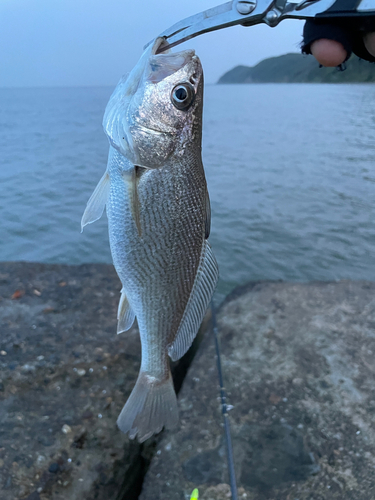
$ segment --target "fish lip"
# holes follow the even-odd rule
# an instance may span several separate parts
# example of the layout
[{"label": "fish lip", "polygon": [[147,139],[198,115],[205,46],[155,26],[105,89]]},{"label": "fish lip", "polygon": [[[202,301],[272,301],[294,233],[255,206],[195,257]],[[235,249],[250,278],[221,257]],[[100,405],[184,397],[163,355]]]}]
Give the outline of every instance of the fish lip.
[{"label": "fish lip", "polygon": [[[157,52],[162,45],[168,45],[168,43],[164,37],[157,37],[154,42],[151,50],[151,54],[153,55],[157,55]],[[168,52],[168,49],[167,50]]]}]

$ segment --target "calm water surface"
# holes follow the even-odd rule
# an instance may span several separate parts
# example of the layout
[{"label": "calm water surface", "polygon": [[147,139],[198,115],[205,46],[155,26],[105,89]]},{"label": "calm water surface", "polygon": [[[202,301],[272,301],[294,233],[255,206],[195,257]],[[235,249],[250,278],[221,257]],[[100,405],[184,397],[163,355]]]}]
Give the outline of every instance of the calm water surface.
[{"label": "calm water surface", "polygon": [[[295,85],[253,85],[207,86],[205,91],[203,155],[212,207],[212,230],[210,239],[220,266],[221,278],[218,293],[218,301],[236,285],[259,279],[278,279],[294,281],[352,279],[375,279],[375,85]],[[100,124],[112,88],[68,88],[64,89],[0,89],[0,260],[20,260],[76,264],[87,262],[111,262],[105,216],[80,234],[80,219],[88,199],[106,167],[108,144]]]}]

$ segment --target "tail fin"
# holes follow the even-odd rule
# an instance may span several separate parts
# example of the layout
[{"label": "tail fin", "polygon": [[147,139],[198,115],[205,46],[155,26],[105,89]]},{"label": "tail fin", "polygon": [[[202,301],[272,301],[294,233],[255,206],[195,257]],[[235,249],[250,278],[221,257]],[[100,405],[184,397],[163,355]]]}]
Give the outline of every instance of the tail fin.
[{"label": "tail fin", "polygon": [[168,428],[174,428],[178,423],[178,415],[177,400],[173,385],[172,377],[170,371],[168,378],[161,381],[141,371],[139,375],[135,386],[120,414],[117,421],[117,424],[121,431],[125,433],[129,432],[129,436],[132,440],[138,435],[139,442],[143,442],[154,434],[160,432],[164,426]]}]

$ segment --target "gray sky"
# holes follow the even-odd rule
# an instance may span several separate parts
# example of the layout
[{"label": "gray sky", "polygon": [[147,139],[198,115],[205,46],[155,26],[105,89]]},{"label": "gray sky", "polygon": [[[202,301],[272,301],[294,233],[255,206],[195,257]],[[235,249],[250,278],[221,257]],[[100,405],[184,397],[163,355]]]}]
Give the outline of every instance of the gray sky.
[{"label": "gray sky", "polygon": [[[182,2],[177,0],[60,0],[0,0],[0,87],[115,85],[122,74],[129,72],[141,55],[143,45],[180,19],[224,2],[212,0],[191,0]],[[202,60],[206,82],[213,83],[226,71],[239,64],[252,65],[267,57],[298,51],[303,25],[299,20],[283,21],[276,29],[263,25],[246,28],[239,26],[200,36],[179,47],[194,48]]]}]

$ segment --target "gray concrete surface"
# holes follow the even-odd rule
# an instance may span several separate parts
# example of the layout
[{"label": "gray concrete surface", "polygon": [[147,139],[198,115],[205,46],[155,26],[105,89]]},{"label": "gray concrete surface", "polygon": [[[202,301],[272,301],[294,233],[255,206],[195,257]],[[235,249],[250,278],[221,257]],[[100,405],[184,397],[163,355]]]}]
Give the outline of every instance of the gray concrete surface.
[{"label": "gray concrete surface", "polygon": [[68,500],[116,499],[136,490],[136,481],[153,445],[152,441],[144,448],[126,438],[116,427],[116,419],[132,388],[137,375],[140,359],[140,346],[136,327],[122,335],[116,336],[116,316],[120,285],[112,266],[104,265],[63,266],[25,263],[2,263],[0,269],[0,500]]},{"label": "gray concrete surface", "polygon": [[[193,488],[199,487],[201,500],[223,500],[230,497],[213,340],[208,331],[190,368],[179,396],[181,424],[176,432],[166,432],[140,446],[121,434],[116,427],[116,418],[132,388],[138,373],[140,350],[137,327],[122,335],[116,336],[116,314],[120,285],[112,267],[104,265],[67,266],[26,263],[2,263],[0,269],[0,500],[132,500],[136,498],[144,472],[153,456],[143,487],[141,500],[187,500]],[[375,283],[341,281],[337,283],[254,283],[235,290],[220,309],[218,316],[225,381],[229,402],[234,407],[230,412],[240,498],[250,500],[319,500],[342,499],[369,500],[375,498]],[[181,384],[189,358],[175,368],[177,383]]]},{"label": "gray concrete surface", "polygon": [[[249,500],[329,500],[337,499],[370,500],[375,498],[375,283],[342,281],[335,283],[312,283],[308,284],[268,283],[250,284],[235,291],[222,306],[218,315],[225,383],[229,404],[234,406],[230,413],[234,444],[234,452],[239,490],[239,498]],[[222,500],[230,498],[213,338],[207,334],[185,380],[179,397],[181,424],[178,431],[165,433],[157,449],[144,483],[141,500],[187,500],[194,487],[199,487],[201,500]]]}]

